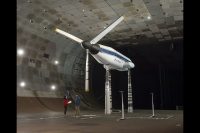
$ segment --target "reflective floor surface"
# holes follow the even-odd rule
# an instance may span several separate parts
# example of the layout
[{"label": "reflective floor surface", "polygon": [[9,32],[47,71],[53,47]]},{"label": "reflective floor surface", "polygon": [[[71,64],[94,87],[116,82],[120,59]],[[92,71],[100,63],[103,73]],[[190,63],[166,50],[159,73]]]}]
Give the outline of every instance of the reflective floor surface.
[{"label": "reflective floor surface", "polygon": [[74,117],[74,111],[69,111],[67,115],[68,116],[64,116],[63,112],[57,112],[49,111],[37,113],[17,113],[17,133],[183,133],[183,111],[177,110],[161,110],[155,111],[155,117],[152,117],[151,110],[136,110],[132,113],[125,113],[125,119],[121,121],[121,113],[116,111],[109,115],[105,115],[103,110],[101,111],[81,111],[80,117]]}]

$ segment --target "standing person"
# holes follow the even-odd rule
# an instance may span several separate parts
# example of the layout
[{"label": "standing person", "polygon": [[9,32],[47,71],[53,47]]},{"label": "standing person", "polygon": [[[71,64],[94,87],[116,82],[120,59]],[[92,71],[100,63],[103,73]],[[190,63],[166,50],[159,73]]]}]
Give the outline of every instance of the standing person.
[{"label": "standing person", "polygon": [[64,115],[66,115],[67,111],[68,103],[69,101],[67,96],[64,96]]},{"label": "standing person", "polygon": [[80,116],[80,101],[81,103],[80,99],[81,100],[79,95],[76,95],[75,100],[75,116]]}]

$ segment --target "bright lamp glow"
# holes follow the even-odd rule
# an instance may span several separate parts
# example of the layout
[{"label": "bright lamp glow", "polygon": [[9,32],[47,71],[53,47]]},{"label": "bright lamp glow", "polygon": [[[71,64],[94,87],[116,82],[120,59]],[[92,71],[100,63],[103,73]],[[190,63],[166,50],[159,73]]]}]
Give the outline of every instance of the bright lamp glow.
[{"label": "bright lamp glow", "polygon": [[55,84],[54,86],[53,84],[51,87],[51,90],[55,90],[56,88]]},{"label": "bright lamp glow", "polygon": [[24,50],[22,49],[18,49],[17,52],[18,55],[20,56],[24,55]]},{"label": "bright lamp glow", "polygon": [[21,83],[20,81],[20,86],[23,87],[27,86],[26,85],[26,83],[22,81]]},{"label": "bright lamp glow", "polygon": [[56,59],[54,62],[55,65],[59,64],[59,63]]}]

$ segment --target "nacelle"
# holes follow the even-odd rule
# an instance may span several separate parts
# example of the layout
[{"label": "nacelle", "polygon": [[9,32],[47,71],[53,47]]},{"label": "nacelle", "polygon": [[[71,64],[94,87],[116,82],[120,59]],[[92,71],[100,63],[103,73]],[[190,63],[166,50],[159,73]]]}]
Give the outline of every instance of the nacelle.
[{"label": "nacelle", "polygon": [[87,49],[89,49],[89,52],[92,54],[97,54],[100,50],[100,46],[97,44],[90,44],[89,42],[85,41],[84,40],[81,44],[82,48]]}]

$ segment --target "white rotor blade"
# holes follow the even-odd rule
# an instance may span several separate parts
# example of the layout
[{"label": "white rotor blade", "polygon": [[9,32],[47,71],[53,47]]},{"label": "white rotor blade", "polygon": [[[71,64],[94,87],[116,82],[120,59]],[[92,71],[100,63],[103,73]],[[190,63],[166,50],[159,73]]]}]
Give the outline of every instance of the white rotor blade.
[{"label": "white rotor blade", "polygon": [[86,53],[86,61],[85,74],[85,92],[88,92],[89,90],[89,51],[87,48]]},{"label": "white rotor blade", "polygon": [[92,40],[90,42],[91,44],[95,44],[101,39],[109,32],[123,20],[125,18],[122,16],[118,19],[108,27],[104,30]]},{"label": "white rotor blade", "polygon": [[68,33],[57,28],[56,27],[55,31],[73,40],[79,43],[82,43],[83,41],[83,40],[75,36]]}]

